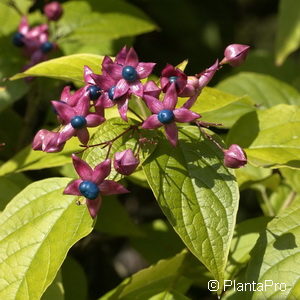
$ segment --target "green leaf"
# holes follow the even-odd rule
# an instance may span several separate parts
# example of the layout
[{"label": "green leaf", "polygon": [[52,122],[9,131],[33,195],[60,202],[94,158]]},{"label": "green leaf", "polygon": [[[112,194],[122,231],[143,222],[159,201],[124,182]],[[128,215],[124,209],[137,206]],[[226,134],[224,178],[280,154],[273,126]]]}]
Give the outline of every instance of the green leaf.
[{"label": "green leaf", "polygon": [[0,167],[0,176],[14,172],[18,172],[31,170],[35,170],[60,166],[64,165],[71,162],[71,154],[83,148],[79,148],[79,142],[77,138],[73,138],[67,142],[65,147],[61,152],[53,153],[48,153],[31,149],[31,146],[26,147],[18,153],[12,158]]},{"label": "green leaf", "polygon": [[[119,202],[116,197],[111,196],[107,197],[103,197],[103,203],[100,211],[98,215],[97,221],[95,225],[95,229],[102,232],[116,236],[139,237],[143,236],[143,231],[133,221],[128,214],[124,207]],[[117,222],[112,222],[112,220],[117,220]]]},{"label": "green leaf", "polygon": [[[205,87],[197,99],[195,103],[192,107],[192,110],[197,112],[201,114],[204,113],[214,111],[224,107],[237,101],[241,100],[241,97],[221,91],[217,89],[208,87]],[[178,106],[180,106],[184,103],[186,102],[187,98],[179,98],[178,101]]]},{"label": "green leaf", "polygon": [[146,260],[151,264],[156,262],[160,259],[162,259],[173,256],[184,248],[184,245],[178,236],[174,231],[169,224],[164,221],[160,219],[158,219],[148,224],[142,224],[141,227],[145,235],[141,237],[132,237],[130,241],[134,248],[139,251]]},{"label": "green leaf", "polygon": [[181,292],[185,292],[191,281],[184,277],[184,268],[189,257],[188,252],[184,251],[169,259],[160,261],[156,264],[140,271],[124,281],[116,288],[99,299],[100,300],[116,299],[120,300],[143,299],[151,299],[150,297],[154,296],[162,292],[171,293],[174,291]]},{"label": "green leaf", "polygon": [[237,185],[231,172],[223,166],[223,156],[213,143],[200,137],[198,128],[187,126],[179,130],[179,137],[180,141],[177,147],[172,147],[167,140],[161,140],[151,157],[145,162],[144,167],[148,182],[158,202],[169,221],[191,252],[206,266],[216,279],[223,283],[225,267],[235,224],[239,195]]},{"label": "green leaf", "polygon": [[9,174],[11,175],[1,176],[0,179],[0,192],[1,190],[0,197],[0,211],[2,211],[10,200],[19,192],[24,188],[31,182],[25,175],[21,174]]},{"label": "green leaf", "polygon": [[[270,285],[273,281],[273,285],[266,288],[262,291],[257,290],[248,298],[255,299],[299,299],[299,284],[300,272],[299,268],[295,267],[298,263],[300,258],[300,238],[300,227],[299,223],[300,213],[300,199],[299,196],[292,206],[287,209],[280,215],[272,220],[268,225],[266,229],[260,236],[255,247],[251,253],[251,259],[249,263],[246,275],[246,282],[264,283],[266,279]],[[275,283],[282,284],[282,289],[279,285],[276,289]]]},{"label": "green leaf", "polygon": [[39,299],[53,280],[68,252],[72,245],[91,231],[93,222],[85,206],[77,206],[75,203],[76,197],[62,194],[64,188],[70,182],[70,178],[51,178],[33,183],[26,188],[12,200],[0,216],[0,275],[1,279],[0,284],[0,298],[8,300],[12,299]]},{"label": "green leaf", "polygon": [[300,44],[300,4],[298,0],[281,0],[279,5],[278,28],[276,39],[276,64],[281,65],[285,60],[287,56],[299,48]]},{"label": "green leaf", "polygon": [[249,219],[241,223],[237,224],[233,237],[231,245],[230,252],[226,269],[226,279],[233,279],[241,269],[245,267],[250,259],[250,252],[254,247],[259,236],[261,231],[265,230],[267,223],[272,219],[267,217],[260,217]]},{"label": "green leaf", "polygon": [[[15,3],[18,8],[23,14],[24,15],[26,15],[28,12],[29,8],[33,5],[32,0],[14,0]],[[3,0],[6,1],[7,3],[7,0]]]},{"label": "green leaf", "polygon": [[149,298],[149,300],[187,300],[192,299],[187,297],[181,293],[176,291],[165,291],[163,292],[162,292]]},{"label": "green leaf", "polygon": [[[242,97],[230,94],[219,90],[214,88],[205,87],[197,99],[195,103],[192,107],[192,110],[196,112],[201,114],[203,121],[219,123],[226,127],[231,127],[238,118],[242,115],[250,111],[254,110],[254,102],[250,98],[246,97]],[[186,102],[187,98],[178,98],[178,107],[183,105]]]},{"label": "green leaf", "polygon": [[270,51],[261,48],[256,50],[252,49],[249,53],[245,62],[238,68],[232,69],[231,73],[237,74],[243,72],[252,72],[256,73],[267,74],[273,77],[283,81],[287,83],[294,83],[296,78],[300,76],[297,72],[297,65],[293,59],[287,59],[282,66],[278,66],[274,64],[275,57],[274,54]]},{"label": "green leaf", "polygon": [[17,12],[11,7],[6,4],[8,1],[1,0],[0,5],[0,36],[9,34],[10,33],[17,30],[19,24],[20,18]]},{"label": "green leaf", "polygon": [[300,128],[300,108],[296,106],[282,104],[266,110],[249,113],[240,118],[230,131],[227,138],[227,144],[238,144],[245,149],[250,163],[258,166],[275,168],[286,166],[296,168],[300,168],[300,138],[299,134]]},{"label": "green leaf", "polygon": [[46,61],[36,65],[22,73],[17,74],[10,78],[13,80],[18,79],[30,76],[38,76],[47,77],[70,81],[77,81],[83,83],[83,69],[84,65],[88,65],[95,73],[100,73],[100,66],[102,62],[103,57],[98,55],[90,54],[75,54],[73,55],[65,56]]},{"label": "green leaf", "polygon": [[244,72],[237,75],[232,76],[224,80],[216,86],[221,90],[232,94],[238,96],[248,96],[261,108],[268,108],[278,104],[291,104],[300,105],[300,94],[296,89],[289,85],[270,76],[261,74],[248,72]]},{"label": "green leaf", "polygon": [[296,192],[292,190],[290,186],[284,182],[278,173],[276,173],[271,176],[259,182],[252,185],[251,188],[257,191],[258,193],[257,197],[262,210],[266,216],[273,216],[277,215],[286,209],[294,200],[296,196]]},{"label": "green leaf", "polygon": [[227,105],[213,111],[205,112],[200,115],[202,115],[202,119],[201,120],[209,122],[221,123],[223,127],[228,128],[232,127],[235,122],[242,116],[247,113],[252,111],[255,110],[254,102],[249,98],[247,97],[240,97],[234,102],[230,103]]},{"label": "green leaf", "polygon": [[58,41],[64,51],[68,54],[81,52],[88,49],[95,53],[99,54],[108,53],[104,50],[112,51],[112,45],[111,41],[123,37],[133,36],[154,30],[156,27],[150,19],[138,8],[124,1],[116,0],[105,0],[101,1],[71,1],[64,4],[64,9],[65,13],[58,23],[58,36],[61,36]]},{"label": "green leaf", "polygon": [[[144,130],[145,129],[132,130],[128,130],[132,126],[139,124],[138,122],[132,119],[128,119],[128,122],[123,121],[121,118],[113,118],[108,120],[97,128],[96,132],[91,136],[90,140],[88,145],[94,145],[112,140],[121,134],[122,136],[113,142],[111,149],[110,156],[111,158],[115,152],[120,152],[130,148],[134,151],[137,151],[138,145],[138,139],[141,137],[145,137],[152,141],[156,134],[154,131]],[[106,158],[107,152],[107,147],[103,148],[103,144],[102,146],[91,147],[86,150],[83,155],[83,159],[87,161],[92,167],[94,167]],[[153,152],[155,148],[155,144],[151,143],[146,143],[141,145],[141,150],[139,153],[140,164]],[[119,180],[122,176],[113,169],[108,178],[116,180]],[[123,135],[122,134],[127,130],[129,131]]]},{"label": "green leaf", "polygon": [[[80,264],[76,260],[69,256],[67,256],[63,263],[61,268],[62,278],[65,294],[64,300],[87,299],[88,288],[87,285],[87,279],[84,271]],[[57,299],[55,298],[50,299],[51,300]]]},{"label": "green leaf", "polygon": [[248,187],[252,184],[256,182],[260,181],[268,177],[272,174],[272,170],[265,168],[263,168],[255,167],[249,164],[248,164],[242,168],[238,169],[235,170],[237,181],[239,185],[240,189],[244,189]]},{"label": "green leaf", "polygon": [[293,190],[300,194],[300,184],[299,186],[300,180],[300,171],[298,170],[291,169],[287,168],[283,168],[279,170],[285,179],[287,184],[289,184]]},{"label": "green leaf", "polygon": [[51,284],[43,295],[41,299],[42,300],[54,300],[52,299],[59,300],[65,300],[64,293],[64,287],[62,283],[62,280],[61,271],[59,270],[55,278]]}]

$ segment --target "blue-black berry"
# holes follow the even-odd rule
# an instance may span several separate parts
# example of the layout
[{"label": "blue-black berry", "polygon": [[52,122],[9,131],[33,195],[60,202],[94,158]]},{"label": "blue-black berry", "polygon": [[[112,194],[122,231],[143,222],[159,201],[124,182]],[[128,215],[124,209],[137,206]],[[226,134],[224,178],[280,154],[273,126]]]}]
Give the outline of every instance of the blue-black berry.
[{"label": "blue-black berry", "polygon": [[22,33],[18,32],[14,34],[12,40],[13,45],[17,46],[18,47],[22,47],[24,46],[24,42],[23,41],[24,35]]},{"label": "blue-black berry", "polygon": [[174,114],[172,110],[163,110],[158,113],[158,119],[161,123],[166,124],[171,123],[174,119],[175,118]]},{"label": "blue-black berry", "polygon": [[84,118],[86,117],[80,116],[74,116],[71,120],[71,124],[74,129],[80,129],[85,127],[87,123],[86,119]]},{"label": "blue-black berry", "polygon": [[108,96],[110,100],[115,100],[114,97],[115,88],[117,87],[114,86],[112,87],[108,90]]},{"label": "blue-black berry", "polygon": [[88,199],[93,200],[97,198],[99,194],[100,191],[98,186],[93,182],[89,181],[82,181],[79,186],[79,190],[82,195]]},{"label": "blue-black berry", "polygon": [[99,88],[99,87],[95,85],[92,85],[88,87],[89,94],[89,98],[92,100],[97,100],[99,97],[101,92],[101,88]]},{"label": "blue-black berry", "polygon": [[53,48],[53,44],[51,42],[47,41],[45,42],[41,45],[41,49],[43,53],[47,53],[51,51]]},{"label": "blue-black berry", "polygon": [[135,68],[131,66],[125,66],[124,68],[123,66],[122,73],[122,77],[127,81],[132,82],[136,80],[138,76],[137,72]]}]

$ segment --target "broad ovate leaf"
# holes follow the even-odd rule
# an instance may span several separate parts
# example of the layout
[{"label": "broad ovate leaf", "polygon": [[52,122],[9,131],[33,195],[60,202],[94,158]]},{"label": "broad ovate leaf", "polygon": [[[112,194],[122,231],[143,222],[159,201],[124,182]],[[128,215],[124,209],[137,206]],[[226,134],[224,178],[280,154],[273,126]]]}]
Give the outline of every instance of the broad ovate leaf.
[{"label": "broad ovate leaf", "polygon": [[[129,278],[125,279],[119,286],[102,297],[98,300],[120,299],[118,300],[144,299],[150,299],[160,293],[186,292],[191,282],[190,280],[184,277],[185,269],[189,262],[190,256],[188,252],[185,250],[169,259],[161,260],[158,263],[140,271]],[[161,300],[165,298],[157,298]],[[171,297],[166,299],[172,299]]]},{"label": "broad ovate leaf", "polygon": [[230,131],[227,140],[227,144],[239,144],[246,152],[250,162],[257,166],[268,167],[285,167],[300,168],[300,110],[299,106],[282,104],[269,109],[249,113],[240,118]]},{"label": "broad ovate leaf", "polygon": [[285,180],[288,185],[290,185],[293,190],[300,194],[300,170],[296,170],[288,168],[282,168],[280,171]]},{"label": "broad ovate leaf", "polygon": [[30,68],[24,72],[15,75],[10,79],[13,80],[23,78],[30,76],[36,76],[47,77],[70,81],[84,82],[83,75],[83,67],[86,65],[92,69],[94,73],[100,73],[100,66],[102,62],[103,57],[98,55],[90,54],[75,54],[73,55],[65,56],[49,60],[36,65]]},{"label": "broad ovate leaf", "polygon": [[269,108],[275,105],[280,104],[291,104],[300,105],[300,95],[298,91],[293,87],[289,85],[284,82],[267,75],[249,72],[243,72],[236,75],[232,76],[220,82],[217,86],[217,88],[228,93],[238,96],[247,96],[251,98],[259,108]]},{"label": "broad ovate leaf", "polygon": [[58,23],[58,42],[60,46],[66,54],[78,53],[89,50],[89,53],[102,54],[104,53],[109,54],[114,51],[114,41],[120,38],[129,37],[154,30],[156,27],[150,19],[138,8],[127,2],[120,0],[104,0],[100,1],[69,1],[63,4],[65,13]]},{"label": "broad ovate leaf", "polygon": [[276,55],[276,62],[279,66],[284,62],[287,56],[299,48],[300,44],[300,2],[297,0],[281,0],[279,5],[278,28],[276,39],[276,47],[275,51]]},{"label": "broad ovate leaf", "polygon": [[66,165],[67,163],[71,163],[71,154],[81,149],[79,146],[79,142],[77,138],[73,138],[67,142],[65,147],[61,152],[53,153],[48,153],[40,151],[36,151],[31,148],[31,146],[26,147],[6,162],[0,167],[0,176],[11,173],[16,172],[20,172],[30,170],[36,170],[46,168],[56,167]]},{"label": "broad ovate leaf", "polygon": [[297,267],[300,262],[300,225],[299,221],[300,215],[300,198],[298,197],[289,208],[272,220],[267,226],[266,230],[262,232],[255,247],[251,253],[251,257],[246,274],[246,282],[250,282],[254,281],[258,284],[264,285],[266,281],[270,285],[265,289],[256,289],[250,298],[254,300],[265,299],[299,299],[300,295],[300,269]]},{"label": "broad ovate leaf", "polygon": [[[241,97],[239,96],[222,91],[215,88],[205,87],[201,92],[191,109],[199,113],[204,113],[214,111],[222,108],[239,100],[241,100]],[[178,107],[185,103],[187,99],[188,98],[179,98],[178,101]]]},{"label": "broad ovate leaf", "polygon": [[66,178],[49,178],[31,184],[12,199],[0,217],[0,299],[12,300],[17,299],[39,299],[54,279],[68,251],[77,241],[91,232],[93,222],[85,206],[77,206],[75,203],[76,197],[62,194],[65,187],[72,179]]},{"label": "broad ovate leaf", "polygon": [[[201,114],[203,121],[217,123],[221,123],[223,127],[230,127],[236,122],[238,118],[247,113],[255,109],[254,101],[248,97],[239,96],[222,91],[215,88],[205,87],[201,93],[192,107],[191,110]],[[187,98],[179,98],[178,105],[179,106],[186,102]]]},{"label": "broad ovate leaf", "polygon": [[219,282],[221,291],[225,268],[236,219],[239,196],[238,187],[233,175],[223,164],[223,156],[213,143],[200,136],[198,128],[190,126],[186,126],[179,131],[179,142],[177,147],[172,147],[168,141],[162,138],[155,151],[144,164],[144,170],[149,184],[162,210],[175,230],[189,249],[208,269]]},{"label": "broad ovate leaf", "polygon": [[226,269],[226,278],[231,279],[235,277],[241,270],[241,269],[245,268],[250,258],[250,252],[254,247],[259,236],[261,231],[265,230],[267,223],[272,219],[268,217],[258,217],[244,221],[236,226],[232,241],[231,246],[228,262]]},{"label": "broad ovate leaf", "polygon": [[263,168],[255,167],[250,164],[247,164],[242,168],[235,170],[237,181],[239,185],[240,189],[244,189],[248,187],[252,184],[256,182],[260,181],[270,176],[271,176],[272,172],[273,171],[268,168]]},{"label": "broad ovate leaf", "polygon": [[0,0],[0,36],[6,35],[14,31],[17,31],[19,20],[17,11],[15,10],[10,6],[5,3],[4,0]]}]

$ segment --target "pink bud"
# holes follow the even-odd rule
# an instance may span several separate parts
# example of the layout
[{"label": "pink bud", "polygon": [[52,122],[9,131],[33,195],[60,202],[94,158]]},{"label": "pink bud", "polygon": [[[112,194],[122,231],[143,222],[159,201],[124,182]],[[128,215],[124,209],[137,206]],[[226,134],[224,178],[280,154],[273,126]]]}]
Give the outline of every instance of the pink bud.
[{"label": "pink bud", "polygon": [[245,60],[249,51],[250,47],[251,46],[239,44],[232,44],[228,46],[227,46],[224,52],[224,57],[220,64],[224,64],[228,63],[232,66],[235,67],[241,65]]},{"label": "pink bud", "polygon": [[58,143],[59,132],[52,132],[45,129],[41,129],[43,130],[39,130],[35,136],[32,144],[32,148],[35,150],[40,150],[46,152],[58,152],[62,150],[65,144],[66,143]]},{"label": "pink bud", "polygon": [[247,163],[247,158],[246,154],[240,146],[236,144],[232,144],[229,148],[228,150],[223,150],[224,154],[224,164],[226,167],[233,168],[239,168],[243,166]]},{"label": "pink bud", "polygon": [[47,17],[50,20],[55,21],[59,20],[63,12],[63,9],[60,3],[56,1],[53,1],[44,6],[44,13]]},{"label": "pink bud", "polygon": [[117,172],[124,175],[128,175],[132,174],[138,165],[139,163],[139,159],[135,157],[135,156],[132,150],[130,149],[128,149],[121,152],[116,152],[114,158],[114,167]]}]

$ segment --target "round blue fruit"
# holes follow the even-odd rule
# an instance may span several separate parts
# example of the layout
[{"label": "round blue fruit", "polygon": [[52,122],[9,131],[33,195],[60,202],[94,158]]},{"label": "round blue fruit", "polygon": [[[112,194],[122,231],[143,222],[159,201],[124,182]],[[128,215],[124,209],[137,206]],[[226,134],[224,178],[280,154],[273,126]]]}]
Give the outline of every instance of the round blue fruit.
[{"label": "round blue fruit", "polygon": [[18,32],[14,34],[12,40],[13,45],[17,46],[18,47],[22,47],[24,46],[24,42],[23,41],[24,35],[22,33]]},{"label": "round blue fruit", "polygon": [[132,82],[136,80],[138,76],[137,72],[135,68],[131,66],[125,66],[124,68],[123,66],[122,73],[122,77],[127,81]]},{"label": "round blue fruit", "polygon": [[89,98],[92,100],[97,100],[99,97],[101,92],[101,88],[99,88],[99,87],[95,85],[92,85],[88,87],[89,94]]},{"label": "round blue fruit", "polygon": [[161,123],[166,124],[171,123],[174,119],[174,114],[172,110],[163,110],[158,113],[158,119]]},{"label": "round blue fruit", "polygon": [[74,129],[80,129],[85,127],[87,123],[86,119],[84,118],[86,117],[80,116],[76,116],[71,119],[71,124]]},{"label": "round blue fruit", "polygon": [[51,51],[53,48],[53,44],[51,42],[47,41],[48,42],[44,42],[41,46],[41,49],[43,53],[47,53]]},{"label": "round blue fruit", "polygon": [[98,186],[93,182],[89,181],[82,181],[79,186],[79,190],[82,195],[88,199],[93,200],[97,198],[99,194],[100,191]]},{"label": "round blue fruit", "polygon": [[108,96],[110,100],[114,100],[114,96],[115,88],[117,87],[114,86],[112,87],[108,90]]}]

